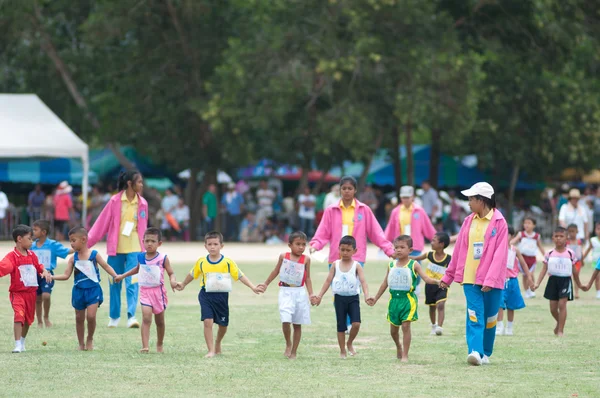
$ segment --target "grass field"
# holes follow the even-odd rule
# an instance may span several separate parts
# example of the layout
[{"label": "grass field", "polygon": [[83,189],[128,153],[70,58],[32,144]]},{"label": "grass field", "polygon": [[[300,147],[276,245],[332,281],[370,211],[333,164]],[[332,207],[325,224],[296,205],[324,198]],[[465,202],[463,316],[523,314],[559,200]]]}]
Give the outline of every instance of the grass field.
[{"label": "grass field", "polygon": [[[70,304],[72,282],[56,282],[51,315],[54,327],[50,329],[38,329],[33,325],[27,340],[27,353],[13,355],[12,312],[7,296],[0,304],[0,396],[290,396],[342,396],[385,397],[389,396],[434,397],[486,396],[511,397],[600,397],[598,335],[600,304],[593,291],[583,294],[582,299],[570,303],[565,337],[561,339],[553,336],[554,323],[541,292],[516,316],[515,336],[498,338],[491,366],[470,368],[466,363],[464,298],[460,286],[453,285],[448,303],[444,336],[429,336],[428,310],[423,304],[424,296],[419,297],[419,321],[413,324],[413,338],[409,364],[402,364],[397,360],[385,317],[387,300],[383,298],[375,307],[361,306],[363,324],[355,346],[358,352],[356,357],[340,361],[337,347],[334,312],[329,293],[321,306],[312,310],[312,325],[303,328],[303,337],[296,362],[283,357],[284,346],[277,305],[277,287],[274,282],[264,296],[256,296],[239,282],[230,297],[231,319],[229,331],[224,341],[222,357],[203,359],[206,350],[197,300],[198,286],[195,281],[183,292],[169,293],[170,304],[166,314],[167,329],[164,355],[154,353],[155,329],[151,334],[151,354],[139,355],[140,343],[139,331],[125,328],[107,329],[108,301],[99,309],[95,343],[96,351],[78,353],[74,322],[74,312]],[[262,282],[271,270],[272,263],[239,261],[241,268],[254,283]],[[375,293],[385,273],[384,262],[367,263],[366,272],[371,292]],[[314,264],[313,272],[314,289],[319,289],[326,276],[326,265]],[[175,264],[176,273],[182,280],[190,264]],[[0,280],[0,290],[7,292],[9,277]],[[591,273],[590,266],[584,268],[583,280],[587,281]],[[107,277],[103,274],[104,295],[108,299]]]}]

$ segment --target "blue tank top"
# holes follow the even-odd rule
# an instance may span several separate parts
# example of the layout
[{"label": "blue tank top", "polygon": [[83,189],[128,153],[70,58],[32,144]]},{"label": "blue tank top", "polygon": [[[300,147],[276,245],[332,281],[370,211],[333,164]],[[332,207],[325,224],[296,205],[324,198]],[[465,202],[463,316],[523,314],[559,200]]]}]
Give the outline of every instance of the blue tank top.
[{"label": "blue tank top", "polygon": [[[97,251],[93,250],[90,255],[89,259],[87,260],[80,260],[76,251],[74,257],[74,285],[80,288],[87,288],[94,287],[99,285],[100,279],[100,275],[99,270],[96,259]],[[88,276],[80,269],[85,269],[88,260],[92,265],[91,270],[88,270]],[[90,278],[93,274],[94,272],[97,279],[97,282]]]}]

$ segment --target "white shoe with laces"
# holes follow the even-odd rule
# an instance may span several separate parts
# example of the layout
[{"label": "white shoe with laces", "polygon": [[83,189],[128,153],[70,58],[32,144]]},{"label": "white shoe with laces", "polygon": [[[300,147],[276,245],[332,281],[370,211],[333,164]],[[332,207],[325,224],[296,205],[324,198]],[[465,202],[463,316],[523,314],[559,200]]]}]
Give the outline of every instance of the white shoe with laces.
[{"label": "white shoe with laces", "polygon": [[441,326],[437,326],[435,330],[435,334],[438,336],[441,336],[443,333],[443,328]]},{"label": "white shoe with laces", "polygon": [[21,345],[20,341],[16,342],[15,343],[15,347],[12,351],[12,353],[21,353],[23,350],[21,346]]},{"label": "white shoe with laces", "polygon": [[110,320],[108,326],[110,328],[114,328],[118,327],[119,321],[120,323],[120,318],[114,319],[110,318]]},{"label": "white shoe with laces", "polygon": [[504,325],[502,321],[498,321],[500,322],[497,322],[496,331],[496,336],[504,335]]},{"label": "white shoe with laces", "polygon": [[474,351],[470,353],[467,358],[467,363],[473,366],[480,366],[482,363],[482,359],[479,353],[475,351]]},{"label": "white shoe with laces", "polygon": [[513,336],[513,328],[511,327],[507,327],[505,330],[504,334],[507,336]]},{"label": "white shoe with laces", "polygon": [[134,318],[136,317],[132,317],[128,319],[127,327],[130,328],[139,328],[140,326],[139,322]]},{"label": "white shoe with laces", "polygon": [[490,364],[490,360],[488,356],[484,355],[481,361],[482,365],[488,365]]},{"label": "white shoe with laces", "polygon": [[598,290],[596,295],[596,299],[600,299],[600,290]]},{"label": "white shoe with laces", "polygon": [[431,330],[430,335],[434,335],[436,334],[436,330],[437,326],[436,324],[431,324],[430,327],[431,325]]}]

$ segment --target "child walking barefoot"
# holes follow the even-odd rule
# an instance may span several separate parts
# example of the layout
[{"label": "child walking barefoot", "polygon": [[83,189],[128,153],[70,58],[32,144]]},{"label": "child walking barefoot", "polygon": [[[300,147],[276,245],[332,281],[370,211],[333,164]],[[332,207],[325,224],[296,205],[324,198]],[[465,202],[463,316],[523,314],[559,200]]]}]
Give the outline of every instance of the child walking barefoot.
[{"label": "child walking barefoot", "polygon": [[[417,303],[417,297],[414,292],[417,282],[417,274],[428,284],[439,284],[439,280],[432,279],[423,271],[417,262],[409,258],[413,244],[411,237],[403,235],[396,238],[393,243],[397,260],[390,263],[384,280],[375,298],[371,300],[372,304],[376,303],[389,286],[390,297],[388,307],[388,320],[390,324],[390,332],[397,349],[397,357],[403,362],[408,362],[408,354],[411,342],[411,322],[418,320]],[[399,341],[399,327],[402,327],[404,348]]]},{"label": "child walking barefoot", "polygon": [[[589,245],[586,251],[583,255],[582,263],[583,262],[591,250],[592,254],[592,265],[597,266],[600,259],[600,222],[595,223],[595,236],[590,239]],[[595,278],[596,295],[596,299],[600,299],[600,275]]]},{"label": "child walking barefoot", "polygon": [[143,319],[141,331],[142,346],[141,353],[149,353],[149,342],[150,328],[152,324],[152,315],[154,314],[157,332],[157,343],[156,348],[158,353],[162,353],[165,333],[165,311],[168,303],[166,290],[164,280],[164,271],[169,275],[170,285],[173,290],[177,287],[177,282],[169,260],[166,255],[157,252],[158,248],[162,245],[162,236],[161,231],[157,228],[151,227],[146,230],[144,236],[144,241],[145,253],[138,254],[138,265],[124,274],[119,275],[115,278],[115,282],[118,283],[127,277],[138,274],[138,283],[140,287],[140,304],[142,309]]},{"label": "child walking barefoot", "polygon": [[[75,255],[70,257],[63,275],[54,275],[52,280],[61,281],[67,281],[73,272],[75,273],[72,294],[72,305],[75,309],[76,319],[76,329],[79,346],[79,350],[93,351],[93,339],[96,326],[96,313],[103,300],[103,292],[100,283],[100,275],[98,264],[114,279],[117,275],[111,266],[94,250],[87,249],[87,230],[81,227],[75,227],[69,233],[69,239]],[[88,336],[85,340],[85,322],[87,318]]]},{"label": "child walking barefoot", "polygon": [[[334,262],[330,268],[327,279],[325,281],[322,288],[315,301],[315,305],[319,305],[323,296],[328,291],[330,284],[334,295],[334,305],[336,313],[337,327],[337,336],[340,349],[340,357],[345,360],[348,352],[351,356],[357,355],[353,343],[360,329],[361,322],[360,313],[360,286],[362,286],[365,298],[365,302],[371,305],[373,299],[369,297],[367,285],[362,267],[357,261],[352,260],[352,256],[356,253],[356,241],[354,237],[350,236],[345,236],[340,240],[339,249],[341,259]],[[346,323],[349,316],[352,327],[350,330],[348,342],[345,341]]]}]

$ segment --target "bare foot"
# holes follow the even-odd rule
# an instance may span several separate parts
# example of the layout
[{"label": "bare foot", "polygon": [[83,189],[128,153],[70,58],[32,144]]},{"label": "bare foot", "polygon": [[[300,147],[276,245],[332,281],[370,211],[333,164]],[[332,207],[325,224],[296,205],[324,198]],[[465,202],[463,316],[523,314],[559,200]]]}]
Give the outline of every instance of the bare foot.
[{"label": "bare foot", "polygon": [[214,352],[210,352],[206,354],[205,357],[206,358],[211,358],[215,357],[216,354]]},{"label": "bare foot", "polygon": [[408,362],[408,357],[404,356],[402,356],[401,361],[401,362],[406,363]]},{"label": "bare foot", "polygon": [[292,345],[288,346],[286,344],[286,350],[285,348],[284,356],[290,358],[291,354]]},{"label": "bare foot", "polygon": [[559,337],[563,337],[564,335],[564,333],[562,332],[558,332],[557,335]]},{"label": "bare foot", "polygon": [[79,345],[78,348],[79,351],[85,351],[85,346],[83,345]]},{"label": "bare foot", "polygon": [[164,352],[163,345],[161,344],[157,344],[157,353],[162,353]]},{"label": "bare foot", "polygon": [[397,349],[397,359],[402,359],[403,357],[403,353],[401,348],[399,349]]},{"label": "bare foot", "polygon": [[54,325],[48,320],[50,319],[44,319],[44,323],[46,328],[50,328]]},{"label": "bare foot", "polygon": [[42,322],[38,322],[37,328],[38,327],[39,328],[43,328],[44,324]]},{"label": "bare foot", "polygon": [[145,354],[149,353],[149,348],[142,348],[140,351],[140,353]]},{"label": "bare foot", "polygon": [[577,293],[577,295],[575,295],[575,299],[580,299],[580,297]]},{"label": "bare foot", "polygon": [[86,342],[85,350],[86,349],[88,351],[93,351],[94,347],[93,343],[93,339],[89,339],[89,337]]},{"label": "bare foot", "polygon": [[554,334],[557,335],[558,335],[558,327],[559,329],[558,324],[557,322],[555,329],[554,327]]},{"label": "bare foot", "polygon": [[349,352],[350,356],[353,356],[357,354],[357,353],[354,349],[352,344],[348,343],[347,346],[348,354]]},{"label": "bare foot", "polygon": [[218,355],[222,355],[222,351],[221,346],[215,346],[215,354]]},{"label": "bare foot", "polygon": [[341,359],[345,359],[347,358],[347,354],[344,350],[343,352],[340,352],[340,357]]},{"label": "bare foot", "polygon": [[296,354],[294,353],[295,354],[290,354],[288,358],[291,360],[295,360],[296,358]]}]

